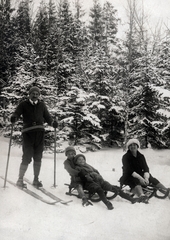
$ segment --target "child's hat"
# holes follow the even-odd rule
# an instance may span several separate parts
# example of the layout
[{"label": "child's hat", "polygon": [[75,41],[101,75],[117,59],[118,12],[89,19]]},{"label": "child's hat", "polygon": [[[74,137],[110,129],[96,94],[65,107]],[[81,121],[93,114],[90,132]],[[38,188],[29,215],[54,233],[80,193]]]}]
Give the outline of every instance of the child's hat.
[{"label": "child's hat", "polygon": [[65,156],[67,156],[67,154],[69,151],[73,151],[76,155],[76,151],[74,147],[72,146],[68,146],[65,150]]},{"label": "child's hat", "polygon": [[81,157],[82,157],[86,160],[85,156],[82,154],[77,154],[74,159],[75,164],[80,156]]}]

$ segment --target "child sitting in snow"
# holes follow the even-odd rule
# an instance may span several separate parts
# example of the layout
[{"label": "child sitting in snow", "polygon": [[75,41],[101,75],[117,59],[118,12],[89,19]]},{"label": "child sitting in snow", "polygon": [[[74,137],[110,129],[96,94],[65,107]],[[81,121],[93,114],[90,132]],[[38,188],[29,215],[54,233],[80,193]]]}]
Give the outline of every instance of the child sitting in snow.
[{"label": "child sitting in snow", "polygon": [[86,163],[86,159],[84,155],[80,154],[79,154],[74,157],[75,169],[76,170],[79,172],[78,175],[81,179],[83,184],[84,189],[88,190],[91,193],[97,193],[100,197],[103,202],[107,207],[110,210],[114,209],[113,208],[113,206],[111,202],[110,203],[106,197],[105,192],[105,191],[116,192],[123,198],[127,199],[128,200],[132,203],[138,202],[141,200],[138,198],[133,198],[128,194],[124,193],[119,187],[111,185],[109,182],[105,181],[98,171],[90,165]]}]

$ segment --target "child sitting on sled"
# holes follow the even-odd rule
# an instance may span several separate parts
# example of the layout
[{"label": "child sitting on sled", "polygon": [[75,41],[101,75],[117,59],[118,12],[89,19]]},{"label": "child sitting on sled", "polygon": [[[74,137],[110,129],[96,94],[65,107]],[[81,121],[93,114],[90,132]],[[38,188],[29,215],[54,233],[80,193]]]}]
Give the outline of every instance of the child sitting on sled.
[{"label": "child sitting on sled", "polygon": [[111,202],[106,198],[105,191],[115,192],[119,193],[117,194],[123,198],[124,198],[132,203],[140,202],[140,199],[131,197],[130,195],[125,193],[117,186],[111,185],[109,182],[105,181],[98,171],[90,165],[86,163],[86,159],[84,155],[83,154],[79,154],[74,157],[75,169],[76,170],[79,172],[78,175],[80,177],[83,184],[83,188],[87,190],[91,193],[97,193],[103,202],[107,207],[110,210],[114,209],[113,208],[113,206]]},{"label": "child sitting on sled", "polygon": [[65,150],[65,155],[67,158],[64,162],[64,167],[71,177],[71,186],[77,189],[79,196],[82,200],[82,205],[85,206],[89,205],[90,203],[87,198],[84,192],[81,179],[80,178],[78,175],[79,172],[75,169],[75,166],[74,159],[76,155],[76,151],[74,147],[72,146],[68,146]]}]

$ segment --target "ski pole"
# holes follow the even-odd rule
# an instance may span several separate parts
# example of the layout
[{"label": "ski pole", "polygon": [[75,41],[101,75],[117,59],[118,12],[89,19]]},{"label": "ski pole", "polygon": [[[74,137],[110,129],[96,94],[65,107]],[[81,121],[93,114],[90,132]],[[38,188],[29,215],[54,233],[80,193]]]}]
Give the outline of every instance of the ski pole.
[{"label": "ski pole", "polygon": [[[56,188],[57,184],[56,186],[56,144],[57,134],[56,130],[57,126],[55,126],[54,129],[54,183],[53,187]],[[58,120],[56,114],[55,115],[55,120],[57,123]]]},{"label": "ski pole", "polygon": [[56,128],[54,128],[54,184],[53,186],[55,189],[56,185]]},{"label": "ski pole", "polygon": [[14,124],[12,124],[11,127],[10,138],[8,152],[7,158],[6,169],[4,181],[4,188],[5,190],[7,180],[7,176],[9,163],[10,156],[11,144],[12,140],[13,128]]}]

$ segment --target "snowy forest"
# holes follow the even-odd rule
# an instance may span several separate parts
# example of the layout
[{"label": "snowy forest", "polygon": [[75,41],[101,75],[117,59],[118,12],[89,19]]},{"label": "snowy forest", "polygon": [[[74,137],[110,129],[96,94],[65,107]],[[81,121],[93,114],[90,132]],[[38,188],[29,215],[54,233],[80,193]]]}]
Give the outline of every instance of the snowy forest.
[{"label": "snowy forest", "polygon": [[[20,1],[16,8],[12,7],[11,0],[0,0],[0,7],[0,116],[3,135],[8,137],[10,133],[10,116],[20,101],[27,97],[29,88],[35,85],[41,89],[41,96],[53,117],[57,116],[59,125],[57,131],[57,141],[59,145],[64,141],[68,141],[74,145],[79,145],[89,144],[97,148],[108,147],[123,147],[129,138],[134,137],[139,139],[143,148],[150,146],[154,148],[170,148],[170,85],[169,81],[170,75],[170,32],[168,28],[162,34],[158,29],[149,33],[146,29],[145,13],[143,8],[137,4],[135,0],[127,0],[128,29],[125,33],[125,39],[120,39],[117,35],[120,20],[114,5],[107,1],[102,6],[98,0],[93,0],[93,5],[88,13],[83,8],[81,1],[75,0],[72,4],[67,0],[61,0],[57,2],[51,0],[47,3],[41,2],[35,14],[31,10],[32,1],[24,0]],[[21,144],[21,137],[22,119],[15,124],[13,138],[16,144]],[[54,129],[46,125],[46,147],[50,148],[54,141]],[[89,16],[89,21],[84,21],[85,14]]]}]

